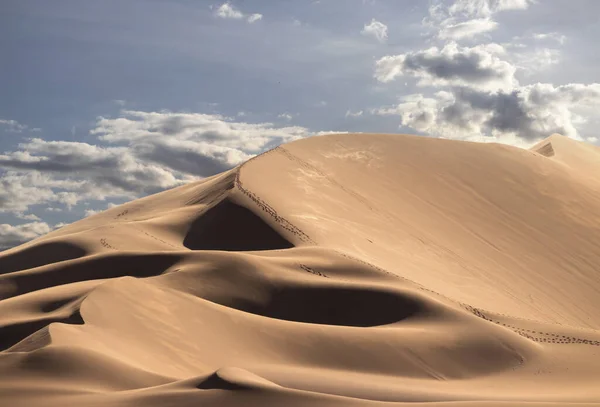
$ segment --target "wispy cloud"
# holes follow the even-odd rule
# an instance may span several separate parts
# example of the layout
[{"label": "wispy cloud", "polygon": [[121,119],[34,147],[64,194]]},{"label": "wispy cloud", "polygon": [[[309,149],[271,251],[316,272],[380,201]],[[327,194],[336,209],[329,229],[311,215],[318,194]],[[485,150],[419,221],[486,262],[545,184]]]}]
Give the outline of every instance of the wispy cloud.
[{"label": "wispy cloud", "polygon": [[488,18],[479,18],[466,21],[455,23],[447,21],[440,25],[438,36],[440,39],[453,40],[461,40],[467,38],[472,38],[475,36],[493,31],[498,28],[498,23]]},{"label": "wispy cloud", "polygon": [[241,11],[228,2],[226,2],[221,5],[215,10],[215,15],[220,18],[227,19],[231,19],[240,20],[244,19],[251,24],[262,19],[264,15],[257,13],[246,14]]},{"label": "wispy cloud", "polygon": [[262,19],[263,17],[263,15],[258,13],[253,13],[247,17],[247,21],[250,23],[253,23]]},{"label": "wispy cloud", "polygon": [[363,110],[361,110],[354,112],[350,110],[347,110],[345,114],[345,116],[346,118],[351,117],[359,117],[363,115]]},{"label": "wispy cloud", "polygon": [[3,128],[5,131],[13,133],[21,133],[29,131],[30,132],[39,132],[42,130],[39,128],[32,128],[15,120],[0,119],[0,128]]},{"label": "wispy cloud", "polygon": [[388,37],[388,26],[381,22],[376,20],[377,19],[372,19],[370,23],[365,24],[361,32],[362,35],[374,38],[380,42],[385,42]]},{"label": "wispy cloud", "polygon": [[550,32],[548,33],[535,33],[533,34],[533,38],[537,40],[546,40],[555,41],[562,45],[564,44],[567,38],[566,35],[560,34],[556,32]]}]

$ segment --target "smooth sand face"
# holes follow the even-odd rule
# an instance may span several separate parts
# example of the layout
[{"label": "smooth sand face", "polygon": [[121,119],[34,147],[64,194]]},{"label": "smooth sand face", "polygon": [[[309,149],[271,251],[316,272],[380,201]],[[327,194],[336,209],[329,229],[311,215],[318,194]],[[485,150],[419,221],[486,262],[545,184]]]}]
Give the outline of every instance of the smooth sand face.
[{"label": "smooth sand face", "polygon": [[10,406],[309,406],[391,406],[419,402],[451,406],[593,405],[600,400],[600,149],[555,135],[526,151],[502,145],[470,143],[400,135],[361,134],[314,137],[276,148],[230,171],[208,179],[125,204],[73,224],[0,255],[0,404]]}]

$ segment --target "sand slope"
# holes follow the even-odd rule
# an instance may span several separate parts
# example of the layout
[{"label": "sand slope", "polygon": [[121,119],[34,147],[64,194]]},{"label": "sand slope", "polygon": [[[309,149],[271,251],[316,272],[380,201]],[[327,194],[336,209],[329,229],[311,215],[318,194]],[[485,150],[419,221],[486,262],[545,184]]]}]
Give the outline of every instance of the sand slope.
[{"label": "sand slope", "polygon": [[527,150],[502,145],[470,143],[401,135],[362,134],[315,137],[278,147],[230,171],[205,180],[122,205],[73,224],[0,255],[0,401],[11,406],[97,405],[108,406],[385,406],[429,402],[433,405],[595,405],[600,402],[600,183],[600,149],[556,135]]}]

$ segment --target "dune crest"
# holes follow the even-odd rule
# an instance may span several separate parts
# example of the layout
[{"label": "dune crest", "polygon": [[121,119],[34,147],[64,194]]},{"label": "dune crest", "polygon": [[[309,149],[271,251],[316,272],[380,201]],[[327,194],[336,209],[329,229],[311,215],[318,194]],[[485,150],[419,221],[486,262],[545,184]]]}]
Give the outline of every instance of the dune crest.
[{"label": "dune crest", "polygon": [[600,178],[600,149],[555,134],[527,150],[501,145],[472,143],[403,135],[355,134],[314,137],[277,147],[225,173],[116,207],[0,254],[0,397],[7,405],[222,406],[308,405],[331,406],[388,406],[425,402],[458,405],[592,405],[600,401]]}]

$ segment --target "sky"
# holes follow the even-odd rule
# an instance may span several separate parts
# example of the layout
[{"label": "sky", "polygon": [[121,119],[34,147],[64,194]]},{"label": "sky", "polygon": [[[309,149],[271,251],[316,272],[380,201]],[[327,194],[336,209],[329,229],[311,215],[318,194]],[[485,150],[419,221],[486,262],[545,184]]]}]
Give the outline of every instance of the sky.
[{"label": "sky", "polygon": [[224,171],[278,144],[330,132],[406,133],[461,140],[505,143],[525,148],[555,132],[580,140],[599,144],[600,62],[596,39],[600,38],[600,1],[594,0],[233,0],[229,2],[193,0],[1,0],[0,11],[0,250],[9,248],[116,205]]}]

